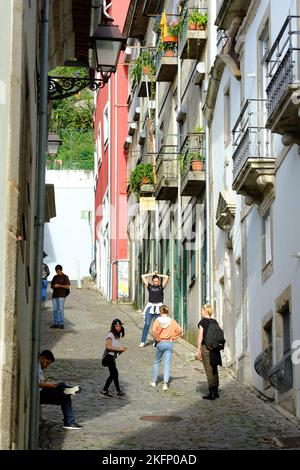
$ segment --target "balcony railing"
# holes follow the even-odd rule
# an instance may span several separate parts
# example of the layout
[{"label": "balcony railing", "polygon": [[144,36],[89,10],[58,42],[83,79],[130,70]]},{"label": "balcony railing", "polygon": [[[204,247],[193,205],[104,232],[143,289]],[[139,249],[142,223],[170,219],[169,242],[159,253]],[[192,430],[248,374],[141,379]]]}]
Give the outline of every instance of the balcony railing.
[{"label": "balcony railing", "polygon": [[[200,194],[205,187],[205,164],[206,158],[205,137],[205,133],[201,132],[197,133],[189,133],[183,144],[179,158],[179,170],[181,174],[181,196],[196,196]],[[200,168],[196,169],[193,169],[193,161],[195,160],[200,162]]]},{"label": "balcony railing", "polygon": [[197,30],[192,30],[190,26],[190,18],[193,12],[198,11],[203,15],[207,13],[208,10],[205,2],[200,8],[187,8],[183,11],[182,18],[182,27],[179,38],[179,55],[181,59],[196,59],[200,57],[203,48],[207,38],[206,26],[197,26]]},{"label": "balcony railing", "polygon": [[291,357],[291,353],[287,353],[278,363],[271,367],[269,371],[268,378],[272,386],[281,393],[286,392],[292,388],[293,384],[293,366]]},{"label": "balcony railing", "polygon": [[244,165],[249,158],[255,158],[259,159],[266,158],[271,158],[270,131],[265,128],[266,112],[266,100],[247,99],[236,122],[232,131],[233,135],[233,144],[235,148],[233,155],[233,182],[236,180]]},{"label": "balcony railing", "polygon": [[177,73],[178,67],[178,47],[175,43],[172,45],[172,49],[159,51],[156,54],[154,60],[156,72],[156,81],[172,82],[174,78]]},{"label": "balcony railing", "polygon": [[299,34],[300,36],[299,23],[300,16],[288,16],[285,21],[271,49],[266,58],[266,62],[268,73],[267,99],[268,99],[267,107],[268,113],[268,123],[271,127],[273,119],[276,115],[283,99],[286,94],[291,94],[293,90],[292,84],[296,84],[295,88],[300,88],[300,75],[299,68],[300,62]]},{"label": "balcony railing", "polygon": [[270,346],[257,356],[254,363],[254,367],[257,374],[264,378],[265,380],[269,380],[269,373],[270,369],[272,366],[272,356],[273,350],[271,344]]},{"label": "balcony railing", "polygon": [[156,188],[155,195],[158,200],[174,200],[177,196],[177,189],[178,185],[177,178],[178,170],[177,145],[170,145],[162,144],[156,162],[156,177],[157,183]]}]

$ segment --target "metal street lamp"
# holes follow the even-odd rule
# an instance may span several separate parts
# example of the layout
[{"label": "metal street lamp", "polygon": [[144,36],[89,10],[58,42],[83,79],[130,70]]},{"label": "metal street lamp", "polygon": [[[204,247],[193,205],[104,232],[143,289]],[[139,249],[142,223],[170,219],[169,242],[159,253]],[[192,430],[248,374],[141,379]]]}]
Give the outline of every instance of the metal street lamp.
[{"label": "metal street lamp", "polygon": [[124,49],[126,42],[126,38],[123,37],[119,29],[118,25],[113,24],[113,18],[104,18],[97,28],[93,36],[90,37],[90,46],[93,51],[94,64],[91,67],[96,69],[96,71],[100,73],[104,80],[108,81],[112,73],[116,72],[116,68],[118,61],[120,52],[122,48]]},{"label": "metal street lamp", "polygon": [[113,18],[102,17],[102,21],[98,26],[93,36],[89,37],[90,43],[90,47],[93,51],[93,59],[94,63],[90,64],[90,68],[95,70],[100,73],[100,78],[88,77],[58,77],[48,76],[48,100],[62,99],[76,94],[85,87],[89,87],[93,91],[103,88],[109,80],[112,74],[115,73],[121,49],[125,48],[126,38],[122,36],[118,26],[113,24]]},{"label": "metal street lamp", "polygon": [[56,133],[49,133],[48,136],[48,153],[52,160],[53,159],[56,157],[59,147],[61,145],[62,141]]}]

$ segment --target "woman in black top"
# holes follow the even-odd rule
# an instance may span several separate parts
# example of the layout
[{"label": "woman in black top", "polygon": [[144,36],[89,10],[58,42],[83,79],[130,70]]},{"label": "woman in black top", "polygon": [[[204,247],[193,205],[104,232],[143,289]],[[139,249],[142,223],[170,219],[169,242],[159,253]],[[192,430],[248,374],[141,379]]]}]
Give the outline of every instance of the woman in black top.
[{"label": "woman in black top", "polygon": [[217,366],[211,366],[211,352],[207,349],[205,341],[207,332],[211,319],[213,312],[212,305],[204,304],[201,309],[201,319],[198,325],[199,330],[198,341],[198,349],[196,355],[198,359],[203,361],[203,364],[207,378],[209,390],[209,394],[202,397],[211,400],[219,397],[218,390],[219,382],[218,371]]},{"label": "woman in black top", "polygon": [[[167,284],[168,280],[168,276],[159,274],[155,272],[151,274],[142,274],[142,280],[144,284],[148,290],[149,294],[149,299],[147,304],[144,310],[145,312],[145,321],[141,339],[140,348],[144,347],[147,337],[152,320],[154,320],[160,315],[159,311],[159,307],[163,304],[163,298],[164,294],[163,291]],[[152,284],[149,283],[147,277],[152,276]],[[161,285],[160,278],[164,279],[163,280]]]}]

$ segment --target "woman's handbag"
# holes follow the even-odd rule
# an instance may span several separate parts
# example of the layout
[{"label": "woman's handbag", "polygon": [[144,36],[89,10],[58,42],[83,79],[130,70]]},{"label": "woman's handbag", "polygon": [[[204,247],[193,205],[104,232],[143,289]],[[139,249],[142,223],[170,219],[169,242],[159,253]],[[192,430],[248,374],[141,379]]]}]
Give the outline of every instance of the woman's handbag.
[{"label": "woman's handbag", "polygon": [[108,357],[108,353],[109,353],[107,350],[106,348],[103,354],[101,364],[102,362],[102,366],[107,367],[108,365],[108,360],[107,362]]}]

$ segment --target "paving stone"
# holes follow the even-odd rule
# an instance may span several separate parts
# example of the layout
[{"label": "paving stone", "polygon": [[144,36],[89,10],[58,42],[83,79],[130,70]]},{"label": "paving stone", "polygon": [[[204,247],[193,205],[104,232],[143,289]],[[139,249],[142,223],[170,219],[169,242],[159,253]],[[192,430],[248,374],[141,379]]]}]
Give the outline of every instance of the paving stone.
[{"label": "paving stone", "polygon": [[[74,289],[66,301],[65,318],[65,330],[59,330],[53,334],[51,301],[47,302],[47,309],[42,311],[42,349],[51,349],[57,360],[46,371],[47,377],[54,381],[64,381],[71,385],[81,385],[84,392],[71,398],[77,422],[84,427],[80,432],[62,430],[62,414],[59,406],[42,405],[42,416],[45,421],[40,427],[40,449],[108,449],[184,450],[207,449],[277,449],[281,436],[296,435],[299,427],[293,420],[287,420],[272,403],[260,400],[253,389],[239,384],[226,369],[220,368],[220,398],[210,402],[201,399],[203,393],[207,391],[206,377],[201,363],[194,358],[195,348],[183,341],[176,342],[172,361],[170,387],[168,391],[162,391],[162,369],[159,383],[155,389],[150,386],[152,366],[155,353],[151,339],[144,349],[139,348],[143,317],[132,306],[124,304],[116,305],[106,302],[95,290],[86,288]],[[127,394],[126,400],[117,400],[113,383],[110,388],[114,398],[107,400],[99,395],[109,372],[101,365],[100,358],[104,349],[104,339],[114,318],[120,318],[125,324],[125,336],[121,341],[129,349],[117,359],[121,387]],[[182,420],[174,422],[148,422],[140,419],[144,415],[178,416]]]}]

